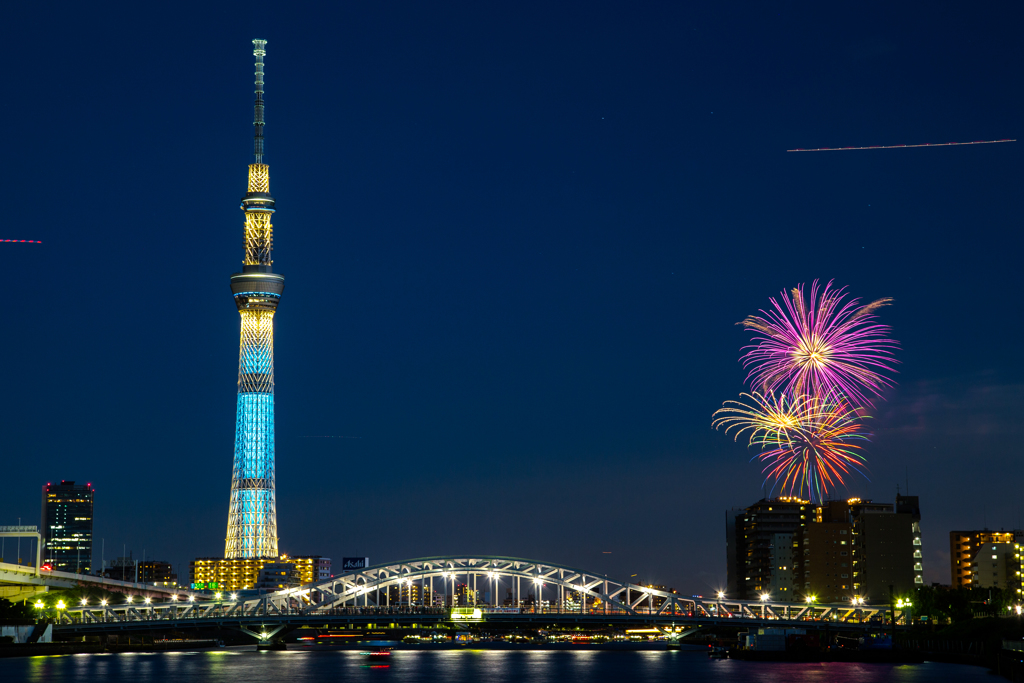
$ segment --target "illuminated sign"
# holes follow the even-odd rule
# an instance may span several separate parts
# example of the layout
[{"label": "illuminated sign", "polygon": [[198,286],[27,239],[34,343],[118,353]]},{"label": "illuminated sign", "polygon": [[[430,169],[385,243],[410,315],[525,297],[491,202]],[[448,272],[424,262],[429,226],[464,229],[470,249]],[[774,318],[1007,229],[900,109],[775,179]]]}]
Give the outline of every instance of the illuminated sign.
[{"label": "illuminated sign", "polygon": [[342,570],[345,571],[364,569],[369,566],[369,559],[364,557],[360,558],[354,558],[344,557],[342,561]]},{"label": "illuminated sign", "polygon": [[211,590],[215,591],[220,589],[221,585],[217,582],[194,582],[190,584],[192,590]]},{"label": "illuminated sign", "polygon": [[450,618],[454,621],[481,621],[483,617],[482,609],[478,608],[461,607],[456,607],[451,610]]}]

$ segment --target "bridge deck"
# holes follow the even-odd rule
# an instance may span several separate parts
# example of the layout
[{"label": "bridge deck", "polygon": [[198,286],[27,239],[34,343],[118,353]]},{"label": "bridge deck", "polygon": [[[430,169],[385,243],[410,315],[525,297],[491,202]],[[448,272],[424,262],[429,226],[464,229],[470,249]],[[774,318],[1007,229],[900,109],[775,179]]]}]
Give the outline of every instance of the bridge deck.
[{"label": "bridge deck", "polygon": [[336,629],[385,628],[418,628],[456,627],[471,624],[492,626],[500,630],[521,627],[582,627],[586,628],[629,627],[691,628],[705,626],[800,628],[821,628],[861,632],[886,628],[881,618],[840,619],[807,617],[798,619],[768,618],[744,616],[716,617],[699,614],[668,613],[586,612],[553,609],[482,614],[477,618],[454,618],[449,608],[351,608],[316,611],[288,610],[272,614],[215,614],[204,616],[198,612],[186,618],[165,613],[148,614],[141,608],[130,613],[102,615],[94,619],[65,617],[54,626],[54,634],[63,636],[219,629],[255,631],[281,627],[288,630],[304,627]]}]

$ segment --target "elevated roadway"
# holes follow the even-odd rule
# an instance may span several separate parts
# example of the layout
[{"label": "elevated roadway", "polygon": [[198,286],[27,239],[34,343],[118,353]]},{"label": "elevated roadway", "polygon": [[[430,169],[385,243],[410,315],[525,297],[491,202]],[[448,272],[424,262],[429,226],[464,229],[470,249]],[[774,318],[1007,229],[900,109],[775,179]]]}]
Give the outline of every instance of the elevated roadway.
[{"label": "elevated roadway", "polygon": [[185,599],[191,596],[202,596],[203,594],[172,587],[161,587],[150,584],[120,581],[97,576],[67,572],[42,570],[36,567],[0,562],[0,597],[15,601],[26,600],[52,589],[57,590],[79,588],[96,588],[140,597],[162,602],[169,600],[172,595]]}]

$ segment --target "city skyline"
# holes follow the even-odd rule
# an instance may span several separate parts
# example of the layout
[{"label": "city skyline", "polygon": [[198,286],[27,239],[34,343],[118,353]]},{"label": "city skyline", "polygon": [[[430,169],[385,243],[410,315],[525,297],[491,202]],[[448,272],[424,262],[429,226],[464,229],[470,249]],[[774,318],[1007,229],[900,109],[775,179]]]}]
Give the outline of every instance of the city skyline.
[{"label": "city skyline", "polygon": [[[39,239],[42,245],[0,244],[0,260],[12,281],[0,408],[7,424],[0,442],[10,494],[0,502],[0,524],[35,523],[40,485],[65,478],[97,485],[93,547],[130,548],[179,566],[223,550],[238,328],[225,297],[224,272],[238,257],[237,198],[251,141],[243,124],[251,109],[249,45],[256,35],[271,41],[274,97],[267,121],[277,197],[288,209],[280,269],[289,274],[289,305],[278,314],[277,502],[280,551],[290,555],[369,556],[377,563],[447,553],[502,554],[573,565],[691,592],[707,592],[726,584],[722,512],[760,499],[762,478],[747,449],[712,431],[710,414],[745,387],[737,350],[749,337],[735,324],[799,282],[834,279],[867,301],[892,296],[884,318],[901,344],[896,379],[872,420],[868,481],[854,479],[836,494],[892,502],[898,485],[921,500],[925,582],[949,583],[949,531],[1022,527],[1015,491],[1024,382],[1017,351],[1016,203],[1021,144],[853,151],[843,155],[786,154],[785,149],[1018,137],[1020,96],[1004,87],[1022,47],[1008,25],[894,8],[887,26],[820,7],[636,8],[626,17],[604,3],[585,15],[536,5],[506,11],[467,6],[452,14],[408,4],[394,14],[380,8],[294,9],[266,21],[236,21],[240,6],[203,10],[204,20],[160,19],[181,47],[167,47],[143,29],[156,13],[104,19],[73,11],[52,26],[37,7],[16,7],[12,21],[26,28],[5,45],[11,65],[10,162],[1,172],[11,197],[6,238]],[[78,35],[91,34],[89,73],[70,70]],[[155,195],[187,203],[187,220],[153,207]],[[69,152],[88,149],[65,191]],[[81,123],[68,127],[56,116],[74,100]],[[88,278],[88,302],[66,303]],[[823,24],[839,27],[827,43],[817,37]]]}]

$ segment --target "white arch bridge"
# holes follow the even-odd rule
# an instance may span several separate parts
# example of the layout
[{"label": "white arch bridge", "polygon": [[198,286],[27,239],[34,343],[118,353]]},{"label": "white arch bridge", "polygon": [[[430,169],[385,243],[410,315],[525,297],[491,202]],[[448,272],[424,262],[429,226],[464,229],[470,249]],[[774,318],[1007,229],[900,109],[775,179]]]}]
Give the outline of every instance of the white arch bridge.
[{"label": "white arch bridge", "polygon": [[[675,593],[609,578],[605,575],[576,568],[520,558],[493,556],[436,556],[373,566],[310,584],[260,595],[219,593],[207,600],[179,597],[162,603],[69,606],[55,617],[57,631],[80,634],[105,630],[183,628],[214,624],[251,632],[246,624],[262,625],[264,640],[282,628],[317,623],[436,623],[455,620],[481,620],[500,622],[566,622],[676,624],[744,623],[761,625],[815,621],[828,623],[830,628],[877,628],[891,618],[890,605],[795,603],[770,600],[744,601],[718,597],[685,597]],[[907,616],[895,609],[897,624]],[[267,635],[267,626],[280,626]]]}]

